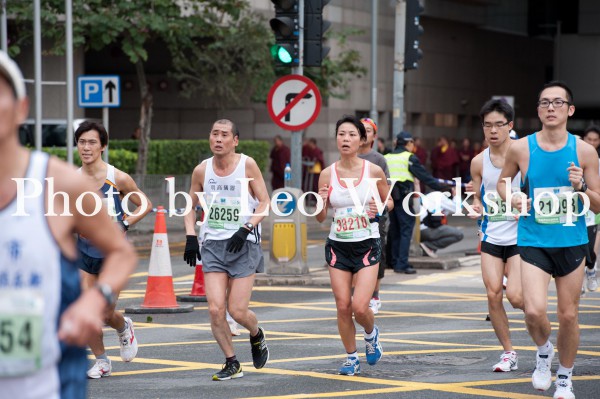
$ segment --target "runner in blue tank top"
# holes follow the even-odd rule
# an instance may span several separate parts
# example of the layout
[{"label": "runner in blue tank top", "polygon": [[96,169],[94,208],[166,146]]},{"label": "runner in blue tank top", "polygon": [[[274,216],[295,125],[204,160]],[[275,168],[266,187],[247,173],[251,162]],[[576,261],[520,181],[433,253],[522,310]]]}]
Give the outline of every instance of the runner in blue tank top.
[{"label": "runner in blue tank top", "polygon": [[[93,335],[101,331],[104,310],[112,301],[112,294],[123,287],[136,264],[136,255],[131,245],[124,240],[113,240],[119,231],[104,212],[94,213],[95,202],[92,196],[83,194],[95,189],[67,164],[40,152],[30,152],[19,144],[18,129],[28,115],[28,107],[22,75],[18,67],[5,53],[0,51],[0,221],[3,230],[0,236],[0,319],[3,336],[20,336],[9,344],[5,339],[0,358],[0,396],[4,398],[86,398],[85,351],[83,347]],[[105,265],[95,288],[81,293],[77,262],[78,254],[74,236],[76,232],[85,233],[105,255]],[[20,191],[17,179],[26,178]],[[66,195],[50,195],[59,191]],[[23,212],[17,213],[21,202]]]},{"label": "runner in blue tank top", "polygon": [[[567,225],[567,212],[582,213],[582,202],[575,196],[569,199],[574,191],[587,195],[592,211],[600,211],[600,180],[598,174],[598,157],[594,148],[581,140],[577,140],[567,130],[567,120],[575,111],[571,90],[564,83],[555,81],[545,85],[539,95],[538,106],[538,115],[542,123],[542,130],[512,144],[507,154],[505,163],[497,185],[498,192],[506,201],[506,177],[513,178],[520,171],[523,178],[522,189],[528,200],[518,195],[511,196],[511,203],[514,208],[526,207],[530,215],[519,219],[517,242],[521,258],[523,292],[527,329],[538,348],[536,359],[536,368],[532,376],[532,385],[539,390],[547,390],[551,384],[551,362],[554,355],[554,347],[549,340],[551,328],[547,313],[549,280],[554,275],[557,289],[559,330],[558,335],[559,360],[554,398],[575,399],[571,379],[572,371],[579,344],[578,306],[583,277],[583,270],[587,253],[587,235],[584,216],[573,217],[571,226]],[[553,204],[548,192],[558,198],[558,208],[547,211]]]},{"label": "runner in blue tank top", "polygon": [[[101,195],[109,215],[124,233],[151,211],[152,205],[148,198],[138,187],[130,175],[103,161],[102,156],[108,144],[108,133],[102,124],[90,121],[83,121],[75,132],[75,139],[82,164],[80,172],[96,189],[101,188],[97,192]],[[116,302],[110,308],[105,318],[105,323],[116,330],[120,347],[120,354],[123,361],[128,362],[132,361],[137,354],[138,346],[132,320],[124,317],[122,313],[115,311]],[[93,287],[97,283],[98,275],[103,267],[104,257],[103,253],[88,241],[83,235],[79,235],[77,244],[82,258],[80,265],[82,280],[82,288],[87,289]],[[112,371],[111,360],[106,356],[102,331],[89,342],[90,349],[97,359],[88,372],[88,377],[94,379],[110,376]],[[137,207],[132,211],[126,212],[122,204],[125,197]],[[112,239],[120,240],[125,239],[125,234],[119,234]]]}]

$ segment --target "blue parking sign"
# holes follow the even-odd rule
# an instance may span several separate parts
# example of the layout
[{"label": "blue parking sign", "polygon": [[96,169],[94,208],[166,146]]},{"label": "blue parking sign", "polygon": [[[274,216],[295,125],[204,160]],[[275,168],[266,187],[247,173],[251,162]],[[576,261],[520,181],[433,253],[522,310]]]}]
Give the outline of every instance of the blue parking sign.
[{"label": "blue parking sign", "polygon": [[120,107],[120,78],[116,75],[89,75],[78,77],[78,105],[81,107],[97,108],[106,107]]}]

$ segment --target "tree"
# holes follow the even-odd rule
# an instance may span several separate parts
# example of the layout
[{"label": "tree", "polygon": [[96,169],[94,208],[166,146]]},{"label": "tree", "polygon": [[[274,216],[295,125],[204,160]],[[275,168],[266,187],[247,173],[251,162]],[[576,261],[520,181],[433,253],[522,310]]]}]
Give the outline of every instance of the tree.
[{"label": "tree", "polygon": [[[84,46],[98,51],[117,42],[121,49],[135,67],[140,89],[140,109],[139,126],[141,130],[136,173],[143,175],[146,171],[147,150],[150,139],[153,110],[153,95],[148,89],[144,64],[148,57],[148,44],[159,41],[165,45],[172,62],[172,75],[186,80],[189,94],[197,90],[207,90],[217,104],[223,106],[240,100],[243,94],[252,95],[254,85],[260,83],[251,76],[265,76],[266,66],[271,62],[263,40],[268,34],[266,26],[258,16],[250,11],[247,1],[243,0],[73,0],[73,39],[75,47]],[[42,5],[42,34],[53,44],[47,53],[64,54],[65,30],[61,21],[64,14],[64,0],[45,0]],[[23,45],[32,43],[32,2],[7,2],[7,11],[14,19],[15,24],[10,36],[10,51],[12,55],[18,54]],[[266,51],[251,51],[241,44],[253,42],[263,45]]]},{"label": "tree", "polygon": [[[222,109],[252,101],[265,101],[268,90],[277,76],[288,74],[289,68],[274,68],[269,49],[274,39],[265,19],[251,11],[247,0],[73,0],[73,47],[98,50],[117,44],[135,68],[140,90],[139,127],[141,131],[136,174],[145,175],[153,114],[153,96],[148,87],[145,66],[150,45],[158,42],[164,45],[172,64],[169,75],[184,82],[184,94],[190,96],[199,92],[205,98],[210,98],[213,105]],[[363,75],[366,70],[359,65],[361,55],[355,50],[345,48],[346,37],[358,31],[347,31],[331,35],[339,40],[342,50],[336,59],[328,57],[321,68],[305,68],[306,75],[315,80],[325,98],[330,96],[344,98],[349,78]],[[32,24],[33,6],[31,1],[9,1],[6,12],[12,17],[9,32],[9,51],[13,56],[19,53],[22,46],[32,43]],[[43,0],[41,10],[42,34],[52,46],[45,51],[50,54],[64,54],[65,37],[64,18],[64,0]]]}]

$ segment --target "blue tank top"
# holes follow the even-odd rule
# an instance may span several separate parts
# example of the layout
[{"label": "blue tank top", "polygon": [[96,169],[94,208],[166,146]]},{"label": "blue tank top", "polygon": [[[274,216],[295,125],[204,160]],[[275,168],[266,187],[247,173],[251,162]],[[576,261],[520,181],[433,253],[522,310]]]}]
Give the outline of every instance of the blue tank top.
[{"label": "blue tank top", "polygon": [[[522,189],[532,200],[532,205],[529,217],[520,217],[518,225],[517,245],[522,246],[529,246],[546,248],[553,247],[568,247],[586,244],[588,241],[584,216],[574,217],[572,222],[575,226],[565,226],[565,219],[560,217],[561,212],[554,216],[545,214],[551,204],[551,200],[546,194],[542,196],[541,192],[551,192],[559,198],[559,204],[561,211],[566,206],[578,206],[575,213],[579,213],[583,206],[582,201],[575,196],[577,204],[568,204],[562,193],[573,190],[568,178],[568,173],[567,169],[571,162],[579,166],[576,148],[576,138],[569,133],[566,145],[559,150],[550,152],[542,149],[537,142],[537,133],[528,136],[529,154],[529,165],[525,181],[521,184]],[[536,200],[542,213],[536,213],[534,206]]]},{"label": "blue tank top", "polygon": [[[116,184],[115,169],[113,165],[107,164],[107,176],[103,185],[100,190],[106,200],[105,204],[107,207],[111,215],[118,215],[116,216],[112,216],[115,222],[119,222],[123,220],[124,212],[121,201],[120,195],[118,194],[119,190]],[[77,245],[80,251],[90,257],[95,258],[105,258],[101,251],[94,247],[89,240],[81,236],[78,236]],[[111,191],[112,188],[112,195],[109,195]]]}]

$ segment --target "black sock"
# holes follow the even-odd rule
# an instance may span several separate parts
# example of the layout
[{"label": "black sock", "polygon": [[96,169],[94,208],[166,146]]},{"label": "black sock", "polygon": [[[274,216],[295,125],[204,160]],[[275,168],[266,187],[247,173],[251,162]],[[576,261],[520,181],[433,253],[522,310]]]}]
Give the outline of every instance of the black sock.
[{"label": "black sock", "polygon": [[227,357],[226,359],[226,363],[236,363],[237,361],[237,359],[235,355],[231,356],[233,357]]},{"label": "black sock", "polygon": [[255,342],[260,340],[262,337],[262,331],[259,327],[258,332],[255,336],[252,336],[251,334],[250,339]]}]

